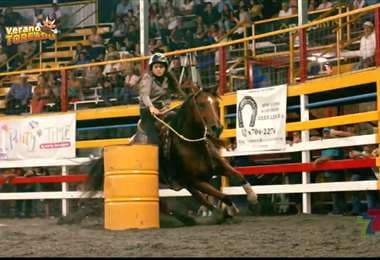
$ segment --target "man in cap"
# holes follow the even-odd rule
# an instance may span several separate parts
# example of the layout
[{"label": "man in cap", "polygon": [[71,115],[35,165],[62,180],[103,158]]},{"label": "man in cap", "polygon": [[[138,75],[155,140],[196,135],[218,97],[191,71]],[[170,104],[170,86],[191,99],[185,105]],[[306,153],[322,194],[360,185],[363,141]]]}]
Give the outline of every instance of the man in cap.
[{"label": "man in cap", "polygon": [[360,43],[360,47],[359,54],[360,58],[359,63],[355,66],[355,70],[361,69],[373,66],[375,65],[376,40],[373,23],[370,21],[366,21],[363,25],[364,30],[364,34],[361,38]]},{"label": "man in cap", "polygon": [[27,82],[27,78],[28,78],[26,74],[22,73],[19,78],[19,82],[17,83],[12,83],[11,88],[6,97],[6,113],[9,114],[18,114],[29,111],[27,107],[30,100],[32,96],[32,86]]}]

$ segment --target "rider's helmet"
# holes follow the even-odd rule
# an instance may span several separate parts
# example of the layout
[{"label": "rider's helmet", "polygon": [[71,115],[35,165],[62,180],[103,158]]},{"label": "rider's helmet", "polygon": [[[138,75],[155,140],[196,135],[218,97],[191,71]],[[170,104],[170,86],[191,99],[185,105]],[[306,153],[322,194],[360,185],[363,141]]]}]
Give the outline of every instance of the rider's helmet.
[{"label": "rider's helmet", "polygon": [[156,63],[160,63],[164,65],[165,65],[166,69],[168,69],[169,62],[167,58],[166,58],[164,54],[160,53],[156,53],[152,55],[149,60],[149,66],[150,70],[152,70],[152,66]]}]

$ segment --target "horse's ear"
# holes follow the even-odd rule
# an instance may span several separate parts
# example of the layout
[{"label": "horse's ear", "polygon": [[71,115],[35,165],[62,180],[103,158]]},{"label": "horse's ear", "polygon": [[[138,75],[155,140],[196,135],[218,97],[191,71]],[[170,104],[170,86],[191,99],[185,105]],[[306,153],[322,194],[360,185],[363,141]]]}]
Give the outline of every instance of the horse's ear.
[{"label": "horse's ear", "polygon": [[208,88],[208,92],[215,96],[218,96],[218,87],[213,87],[209,89]]},{"label": "horse's ear", "polygon": [[196,84],[192,84],[191,89],[193,94],[197,93],[200,89],[200,87]]}]

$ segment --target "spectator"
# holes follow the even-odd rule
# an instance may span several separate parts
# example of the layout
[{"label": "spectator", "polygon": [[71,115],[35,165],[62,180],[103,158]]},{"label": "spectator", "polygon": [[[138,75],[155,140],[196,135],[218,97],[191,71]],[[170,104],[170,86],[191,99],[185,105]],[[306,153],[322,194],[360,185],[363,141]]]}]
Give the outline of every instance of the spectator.
[{"label": "spectator", "polygon": [[[220,21],[222,24],[224,28],[227,32],[231,30],[236,24],[238,20],[234,16],[232,10],[230,9],[228,5],[224,5],[224,8],[221,17]],[[208,27],[209,26],[212,24],[216,23],[216,21],[209,21],[213,23],[208,24],[205,18],[205,23]],[[218,19],[218,17],[215,18]]]},{"label": "spectator", "polygon": [[166,19],[170,21],[171,19],[176,17],[178,13],[178,12],[174,5],[172,0],[167,0],[163,9],[163,10],[162,14],[164,19]]},{"label": "spectator", "polygon": [[262,12],[263,8],[263,6],[259,4],[254,4],[251,9],[251,21],[254,22],[264,19],[264,16]]},{"label": "spectator", "polygon": [[36,25],[38,23],[42,24],[43,20],[44,20],[43,17],[43,10],[41,9],[34,8],[34,14],[33,21],[33,25]]},{"label": "spectator", "polygon": [[169,46],[170,50],[172,50],[185,49],[188,45],[187,46],[187,41],[185,35],[185,30],[183,29],[181,19],[178,19],[177,22],[170,35],[170,39]]},{"label": "spectator", "polygon": [[329,0],[322,0],[321,4],[319,5],[317,9],[319,10],[323,9],[332,8],[333,6],[332,2]]},{"label": "spectator", "polygon": [[82,51],[85,52],[85,50],[82,43],[77,43],[77,44],[74,51],[74,55],[73,59],[72,64],[78,64],[76,63],[80,60],[79,59],[80,54]]},{"label": "spectator", "polygon": [[[328,148],[330,149],[325,149],[321,151],[321,156],[314,161],[314,165],[317,169],[320,164],[332,160],[339,160],[344,159],[344,151],[340,148]],[[346,203],[344,193],[340,192],[331,192],[332,196],[333,204],[333,209],[330,214],[337,215],[343,215],[346,211]],[[345,181],[344,171],[338,170],[329,170],[324,172],[325,177],[329,180],[334,182]],[[331,132],[331,128],[323,128],[323,139],[328,139],[332,138]]]},{"label": "spectator", "polygon": [[19,82],[11,85],[11,88],[6,97],[6,114],[20,114],[28,111],[28,105],[30,100],[32,96],[32,87],[27,81],[28,76],[23,73],[22,73],[19,78]]},{"label": "spectator", "polygon": [[283,1],[285,2],[282,2],[282,7],[278,14],[278,17],[284,17],[292,15],[292,10],[289,6],[289,3],[287,1]]},{"label": "spectator", "polygon": [[219,3],[216,4],[217,11],[220,13],[222,13],[225,5],[228,5],[229,9],[233,10],[233,5],[231,1],[232,0],[220,0]]},{"label": "spectator", "polygon": [[364,34],[361,38],[360,43],[360,49],[358,53],[360,57],[359,63],[355,65],[354,70],[356,70],[370,67],[375,65],[376,38],[373,23],[369,21],[367,21],[363,24],[364,30]]},{"label": "spectator", "polygon": [[181,9],[180,10],[183,15],[189,15],[193,14],[194,2],[193,0],[185,0],[183,4]]},{"label": "spectator", "polygon": [[281,10],[281,1],[279,0],[266,0],[264,1],[263,2],[263,9],[262,11],[265,19],[268,19],[273,17],[274,16],[278,15],[280,10]]},{"label": "spectator", "polygon": [[[350,170],[353,174],[351,178],[352,181],[369,180],[377,180],[377,179],[372,168],[363,168],[359,169],[352,169]],[[349,155],[350,159],[364,159],[366,158],[377,157],[372,155],[372,150],[369,145],[364,146],[362,151],[354,150],[350,150]],[[359,196],[360,192],[352,192],[352,211],[348,214],[356,216],[362,214],[362,207]],[[372,209],[379,208],[379,192],[376,190],[368,190],[367,193],[368,209]]]},{"label": "spectator", "polygon": [[194,36],[194,47],[203,45],[202,44],[202,40],[205,36],[207,33],[207,27],[203,21],[203,20],[202,16],[197,16],[196,19],[196,28]]},{"label": "spectator", "polygon": [[49,19],[51,20],[55,20],[55,24],[57,25],[57,28],[59,28],[61,20],[62,14],[61,10],[59,9],[59,5],[57,3],[53,3],[52,6],[52,10],[49,14]]},{"label": "spectator", "polygon": [[23,22],[23,18],[18,12],[14,12],[12,7],[8,7],[5,9],[4,16],[5,22],[5,26],[19,26]]},{"label": "spectator", "polygon": [[91,35],[89,35],[88,39],[90,43],[91,47],[88,54],[90,60],[94,59],[98,59],[103,60],[105,52],[104,41],[102,37],[98,32],[97,27],[93,27],[92,29],[91,27]]},{"label": "spectator", "polygon": [[353,9],[357,9],[365,7],[367,5],[365,0],[354,0],[353,3]]},{"label": "spectator", "polygon": [[316,10],[316,0],[309,0],[308,9],[309,12],[312,11]]},{"label": "spectator", "polygon": [[84,99],[83,90],[82,91],[83,81],[83,77],[78,75],[79,74],[71,73],[70,73],[68,81],[68,98],[69,102],[74,102],[79,101]]},{"label": "spectator", "polygon": [[8,57],[3,47],[0,46],[0,72],[8,71],[7,70],[7,63]]},{"label": "spectator", "polygon": [[47,87],[52,95],[57,98],[60,97],[60,87],[58,82],[56,73],[54,72],[48,72],[46,76],[47,80]]},{"label": "spectator", "polygon": [[[246,22],[248,23],[250,19],[249,16],[248,12],[246,11],[244,7],[240,7],[239,12],[239,16],[238,14],[239,19],[236,19],[235,17],[235,22],[236,24]],[[233,34],[232,39],[236,39],[241,38],[244,36],[245,24],[243,25],[237,29],[235,33]]]},{"label": "spectator", "polygon": [[137,53],[136,47],[137,48],[135,43],[130,40],[129,37],[125,37],[122,42],[122,44],[120,48],[121,51],[129,52],[129,53],[133,54]]},{"label": "spectator", "polygon": [[119,43],[120,44],[123,38],[127,35],[128,29],[128,15],[123,15],[117,20],[116,27],[113,33],[113,38],[111,41],[115,43]]},{"label": "spectator", "polygon": [[[219,16],[219,15],[210,2],[209,2],[205,4],[207,5],[206,6],[202,16],[203,16],[204,22],[207,26],[218,22]],[[229,9],[227,10],[231,11],[228,6],[229,5],[224,5],[224,10]],[[224,14],[225,16],[226,14],[223,10],[222,18]],[[230,12],[231,14],[232,16],[232,12]]]},{"label": "spectator", "polygon": [[132,4],[129,0],[123,0],[117,5],[116,10],[116,15],[120,17],[121,16],[128,13],[129,10],[133,10],[134,8]]},{"label": "spectator", "polygon": [[54,94],[50,92],[46,80],[42,74],[41,73],[38,77],[38,79],[37,86],[34,88],[33,93],[31,104],[32,113],[40,113],[44,111],[45,104],[46,104],[50,101],[54,101]]},{"label": "spectator", "polygon": [[[105,66],[102,74],[105,76],[106,76],[113,71],[120,71],[121,65],[120,63],[115,63],[111,64],[106,64]],[[107,57],[107,61],[115,60],[119,60],[120,58],[120,54],[117,52],[113,52],[113,53],[108,55]]]},{"label": "spectator", "polygon": [[87,52],[83,50],[79,52],[78,60],[76,61],[75,65],[87,64],[91,62],[90,61],[87,57]]}]

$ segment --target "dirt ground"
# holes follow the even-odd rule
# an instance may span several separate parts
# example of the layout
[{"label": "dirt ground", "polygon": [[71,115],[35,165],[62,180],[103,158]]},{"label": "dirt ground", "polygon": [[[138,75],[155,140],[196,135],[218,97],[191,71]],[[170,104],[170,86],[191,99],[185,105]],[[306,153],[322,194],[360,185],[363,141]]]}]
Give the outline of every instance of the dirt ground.
[{"label": "dirt ground", "polygon": [[79,225],[56,225],[56,219],[44,219],[40,218],[26,219],[0,219],[0,251],[2,257],[11,256],[111,256],[238,256],[380,256],[380,236],[366,236],[362,233],[363,225],[359,223],[359,217],[350,217],[319,215],[292,215],[288,216],[260,217],[249,216],[237,218],[234,224],[213,225],[143,230],[113,231],[104,231],[102,218],[88,217]]}]

